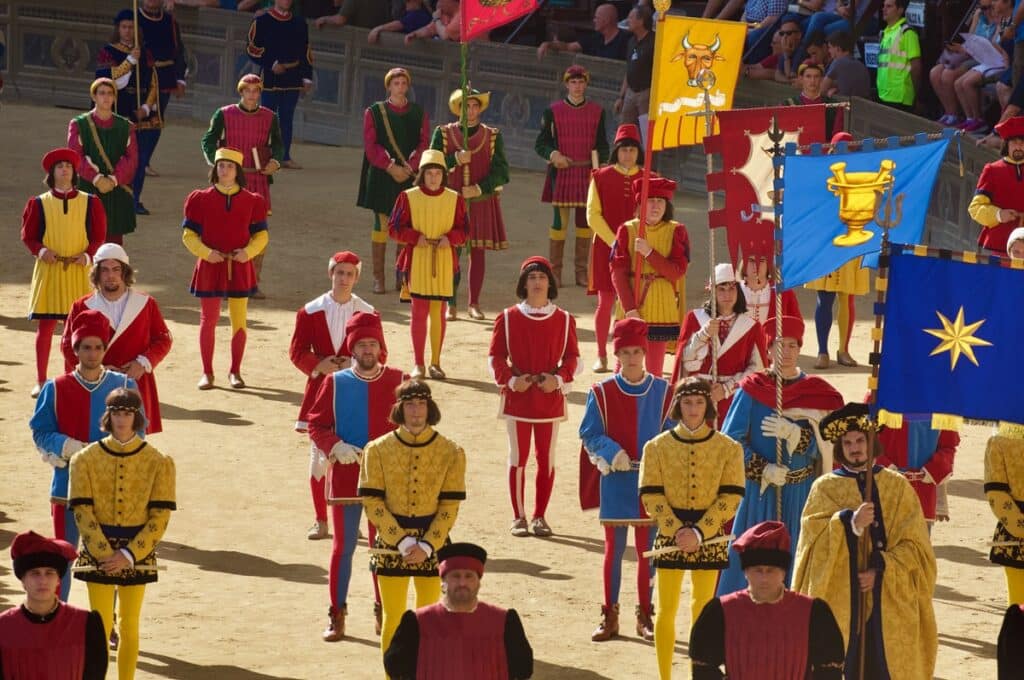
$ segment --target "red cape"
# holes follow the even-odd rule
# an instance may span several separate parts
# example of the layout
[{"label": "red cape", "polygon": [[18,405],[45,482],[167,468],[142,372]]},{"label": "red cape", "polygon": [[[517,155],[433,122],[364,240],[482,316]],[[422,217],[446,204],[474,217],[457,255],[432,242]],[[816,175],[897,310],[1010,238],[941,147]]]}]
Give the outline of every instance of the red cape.
[{"label": "red cape", "polygon": [[[798,408],[826,410],[830,412],[842,407],[845,402],[841,394],[828,383],[819,377],[805,374],[800,378],[790,383],[784,383],[782,409]],[[748,376],[740,381],[739,387],[760,403],[772,409],[776,407],[776,390],[775,375],[767,372],[759,372]]]}]

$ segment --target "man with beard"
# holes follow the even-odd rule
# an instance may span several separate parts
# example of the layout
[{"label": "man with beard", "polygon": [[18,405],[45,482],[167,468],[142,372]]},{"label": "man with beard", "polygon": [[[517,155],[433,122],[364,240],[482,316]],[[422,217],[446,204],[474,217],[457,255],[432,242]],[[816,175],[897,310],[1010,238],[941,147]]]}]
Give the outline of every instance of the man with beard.
[{"label": "man with beard", "polygon": [[[321,636],[326,642],[340,641],[345,635],[346,600],[362,509],[357,491],[363,447],[372,440],[394,430],[398,426],[387,417],[396,400],[395,391],[405,378],[401,370],[385,366],[387,350],[379,317],[374,313],[356,311],[346,323],[342,354],[351,357],[353,365],[325,376],[309,411],[309,435],[317,456],[322,456],[330,462],[330,496],[334,534],[329,575],[331,602],[329,609],[329,625]],[[381,613],[379,593],[374,579],[376,627],[379,635]],[[369,523],[369,541],[372,545],[376,534],[374,523]]]},{"label": "man with beard", "polygon": [[66,371],[72,371],[77,360],[72,344],[72,330],[78,315],[88,310],[99,310],[108,320],[113,334],[104,357],[104,364],[124,373],[138,384],[148,421],[146,432],[151,435],[162,431],[159,400],[153,369],[170,353],[172,338],[156,302],[152,297],[131,289],[134,282],[134,271],[122,246],[107,242],[97,250],[90,276],[95,292],[76,301],[69,312],[61,342]]},{"label": "man with beard", "polygon": [[968,208],[969,215],[983,227],[978,237],[978,245],[994,254],[1002,256],[1007,250],[1007,242],[1010,232],[1019,225],[1024,212],[1024,116],[1016,116],[996,125],[995,130],[1003,140],[1000,159],[985,165],[979,179],[975,194]]},{"label": "man with beard", "polygon": [[393,680],[442,680],[448,678],[500,679],[519,680],[530,678],[533,672],[533,654],[516,610],[497,607],[480,601],[478,595],[487,555],[485,549],[470,543],[453,543],[438,550],[439,570],[443,585],[443,601],[404,614],[384,658],[385,669]]}]

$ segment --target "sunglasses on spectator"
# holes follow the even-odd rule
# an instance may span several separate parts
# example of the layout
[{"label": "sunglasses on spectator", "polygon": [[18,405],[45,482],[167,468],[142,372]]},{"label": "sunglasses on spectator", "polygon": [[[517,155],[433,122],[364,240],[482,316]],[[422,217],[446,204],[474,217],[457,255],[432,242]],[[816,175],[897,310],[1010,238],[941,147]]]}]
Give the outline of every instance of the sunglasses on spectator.
[{"label": "sunglasses on spectator", "polygon": [[794,29],[792,30],[780,30],[776,33],[779,35],[784,37],[789,35],[798,34],[799,30]]}]

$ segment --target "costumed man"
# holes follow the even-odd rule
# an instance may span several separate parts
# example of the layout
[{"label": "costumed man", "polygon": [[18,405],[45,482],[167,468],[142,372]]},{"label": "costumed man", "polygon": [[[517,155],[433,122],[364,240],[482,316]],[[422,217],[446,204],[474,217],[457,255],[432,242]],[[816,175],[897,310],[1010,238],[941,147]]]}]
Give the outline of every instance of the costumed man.
[{"label": "costumed man", "polygon": [[247,49],[248,56],[261,70],[263,86],[262,95],[262,104],[278,115],[283,145],[283,167],[291,169],[302,169],[291,157],[294,115],[300,95],[308,93],[312,87],[312,68],[313,58],[308,37],[308,27],[305,19],[291,12],[293,0],[274,0],[272,8],[255,18],[249,29]]},{"label": "costumed man", "polygon": [[[50,488],[51,512],[55,537],[77,546],[79,533],[71,508],[67,507],[68,491],[68,462],[74,453],[105,436],[99,427],[107,395],[120,386],[137,389],[136,382],[123,374],[103,367],[104,354],[111,336],[110,323],[101,311],[89,309],[77,314],[72,329],[72,345],[79,362],[73,371],[56,377],[44,385],[29,423],[34,443],[44,462],[54,468]],[[70,588],[70,578],[61,578],[61,599],[67,601]]]},{"label": "costumed man", "polygon": [[[797,80],[802,90],[795,96],[786,98],[781,104],[785,106],[798,106],[835,104],[839,101],[824,94],[822,90],[822,84],[825,68],[822,64],[810,61],[806,61],[797,68]],[[841,106],[826,107],[824,112],[825,122],[825,133],[828,138],[844,130],[844,110]]]},{"label": "costumed man", "polygon": [[35,259],[29,302],[29,318],[37,321],[35,344],[37,381],[31,392],[33,399],[38,396],[46,379],[53,334],[58,322],[65,319],[74,301],[89,293],[89,267],[92,257],[106,237],[106,215],[99,197],[76,190],[77,172],[80,158],[71,148],[59,148],[47,153],[41,161],[49,191],[28,199],[22,217],[21,239]]},{"label": "costumed man", "polygon": [[412,187],[419,167],[421,154],[427,149],[431,130],[428,115],[419,104],[409,100],[408,96],[411,85],[411,75],[406,68],[397,67],[389,70],[383,78],[388,97],[366,108],[363,118],[364,155],[356,206],[371,210],[373,215],[371,235],[373,278],[373,292],[380,295],[386,291],[387,229],[388,220],[399,194]]},{"label": "costumed man", "polygon": [[[273,182],[273,174],[281,167],[284,149],[277,116],[272,110],[259,104],[264,84],[258,75],[248,73],[240,79],[236,88],[241,97],[240,102],[220,108],[213,114],[208,129],[201,139],[202,150],[208,164],[214,165],[217,148],[224,146],[242,151],[246,189],[261,196],[265,200],[268,218],[272,213],[270,186]],[[251,297],[264,300],[265,294],[259,288],[265,251],[252,258],[257,281],[257,289]]]},{"label": "costumed man", "polygon": [[591,74],[582,66],[574,64],[568,67],[561,77],[567,93],[563,99],[554,103],[542,113],[540,129],[534,147],[539,156],[549,163],[542,195],[542,202],[552,204],[554,213],[550,235],[550,259],[557,284],[561,286],[564,249],[571,219],[575,218],[575,250],[574,259],[576,286],[588,286],[588,267],[592,232],[587,221],[587,194],[591,174],[599,165],[599,159],[606,157],[608,150],[604,108],[597,102],[586,99],[586,91]]},{"label": "costumed man", "polygon": [[[760,324],[764,332],[766,349],[769,348],[775,337],[775,323],[769,324],[767,320],[776,318],[776,275],[772,262],[773,241],[757,243],[751,243],[745,250],[739,285],[746,302],[747,314],[756,322]],[[795,292],[790,289],[782,292],[782,316],[789,317],[803,318]],[[769,364],[775,359],[769,350],[766,360]]]},{"label": "costumed man", "polygon": [[[343,353],[349,360],[350,365],[325,374],[318,382],[319,388],[309,410],[309,434],[314,452],[330,466],[330,496],[334,533],[329,574],[330,599],[329,624],[321,637],[328,642],[340,641],[344,636],[347,611],[347,596],[362,509],[357,491],[360,458],[367,443],[395,429],[396,424],[387,417],[395,402],[395,391],[406,377],[401,370],[385,366],[387,351],[380,319],[375,312],[356,311],[346,322]],[[381,614],[380,597],[376,580],[374,578],[376,629],[380,634]],[[372,521],[369,525],[368,542],[372,545],[377,534]]]},{"label": "costumed man", "polygon": [[[831,448],[819,438],[818,425],[822,418],[841,407],[844,401],[840,393],[823,379],[805,374],[797,365],[804,334],[804,323],[801,317],[783,316],[782,321],[782,336],[770,345],[775,358],[772,370],[754,373],[742,379],[722,425],[722,432],[743,445],[746,476],[745,493],[734,519],[733,533],[739,535],[761,522],[772,519],[782,522],[789,537],[799,539],[801,515],[813,481],[821,474],[832,470]],[[717,592],[721,596],[746,588],[745,570],[739,552],[733,549],[729,554],[730,565],[720,576]],[[777,413],[776,381],[781,377],[782,384],[781,412]],[[788,562],[784,567],[787,587],[792,564]],[[765,321],[775,335],[775,317]],[[776,441],[782,439],[781,460],[777,455]],[[781,494],[781,517],[778,513],[777,494]]]},{"label": "costumed man", "polygon": [[[642,318],[648,325],[648,347],[645,360],[646,370],[659,378],[663,372],[667,342],[677,338],[679,330],[679,311],[677,294],[685,300],[685,287],[681,285],[691,258],[687,230],[683,224],[674,220],[671,200],[677,185],[675,181],[653,176],[649,181],[645,220],[642,228],[637,217],[618,226],[610,264],[613,285],[619,302],[618,317]],[[642,178],[633,180],[633,200],[639,205],[642,189]],[[639,297],[636,288],[636,266],[641,267]]]},{"label": "costumed man", "polygon": [[[481,115],[489,107],[490,93],[471,89],[464,103],[462,89],[456,89],[449,95],[449,109],[457,120],[435,128],[429,147],[442,151],[449,173],[448,186],[462,195],[468,203],[469,219],[469,314],[471,318],[482,321],[485,317],[479,306],[485,274],[485,250],[506,250],[509,246],[500,204],[500,193],[509,180],[509,168],[502,136],[498,129],[481,123]],[[448,320],[457,318],[455,297],[453,294],[448,311]],[[464,107],[466,116],[468,145],[460,123]],[[455,287],[457,291],[460,276],[456,272]]]},{"label": "costumed man", "polygon": [[650,528],[653,523],[648,517],[639,499],[639,468],[644,446],[648,441],[675,424],[668,418],[672,397],[672,388],[663,378],[646,373],[644,365],[647,343],[647,325],[642,319],[623,319],[616,323],[613,332],[614,354],[621,368],[618,373],[592,386],[579,430],[585,452],[600,475],[600,521],[604,527],[605,541],[603,570],[604,600],[601,623],[591,636],[592,641],[606,641],[619,634],[619,596],[622,573],[622,560],[626,546],[628,527],[634,527],[634,544],[637,554],[637,583],[636,634],[650,641],[654,636],[651,601],[653,584],[649,558],[642,557],[642,552],[650,549],[653,538]]},{"label": "costumed man", "polygon": [[989,559],[992,563],[1004,566],[1009,605],[1024,604],[1024,426],[1010,423],[1001,423],[998,432],[987,441],[984,462],[984,490],[991,509],[997,520],[993,541],[1005,544],[991,548]]},{"label": "costumed man", "polygon": [[116,594],[119,642],[117,660],[119,680],[134,679],[139,650],[139,621],[146,585],[157,581],[156,549],[166,530],[171,511],[175,510],[175,466],[172,458],[161,453],[137,434],[145,428],[142,400],[136,391],[119,387],[108,395],[99,428],[108,435],[75,454],[71,460],[69,502],[82,537],[83,549],[77,560],[75,578],[86,582],[91,607],[100,613],[108,639],[113,626]]},{"label": "costumed man", "polygon": [[251,260],[264,250],[269,240],[266,217],[266,206],[262,197],[245,189],[242,151],[223,146],[215,153],[215,163],[210,172],[210,188],[192,191],[185,201],[182,239],[185,246],[197,259],[190,284],[190,292],[201,301],[199,341],[203,372],[197,386],[201,391],[214,388],[213,358],[216,325],[219,318],[222,298],[227,297],[231,328],[231,362],[228,379],[232,388],[239,389],[246,387],[240,371],[246,343],[246,320],[248,299],[257,289],[256,273]]},{"label": "costumed man", "polygon": [[478,597],[487,556],[483,548],[470,543],[452,543],[438,550],[439,572],[442,582],[443,601],[412,611],[406,611],[384,656],[384,667],[392,680],[444,680],[452,678],[472,678],[476,680],[520,680],[533,677],[533,653],[516,610],[503,608],[480,601]]},{"label": "costumed man", "polygon": [[733,542],[732,549],[738,554],[747,585],[744,589],[710,600],[691,630],[689,649],[693,680],[715,680],[753,678],[760,680],[842,680],[845,652],[841,631],[827,603],[823,600],[791,591],[786,586],[786,578],[792,564],[791,539],[784,523],[775,521],[765,521],[752,526]]},{"label": "costumed man", "polygon": [[[718,414],[718,426],[721,427],[734,395],[742,379],[762,369],[768,362],[763,328],[747,313],[746,298],[740,291],[732,264],[720,263],[715,266],[714,290],[709,292],[709,298],[702,307],[688,312],[680,329],[675,363],[672,376],[674,381],[680,378],[694,375],[712,382],[713,355],[717,352],[717,377],[712,384],[712,394]],[[711,295],[715,296],[715,318],[711,317]]]},{"label": "costumed man", "polygon": [[910,483],[919,498],[924,516],[928,523],[929,533],[937,517],[938,488],[952,476],[956,450],[960,442],[959,434],[952,430],[936,430],[931,427],[931,419],[913,420],[905,417],[901,428],[883,427],[877,434],[881,448],[876,459],[877,464],[902,474]]},{"label": "costumed man", "polygon": [[426,382],[414,379],[403,382],[395,391],[396,402],[390,412],[390,420],[399,426],[395,431],[372,440],[364,449],[357,492],[377,533],[374,546],[379,551],[371,556],[371,569],[377,576],[383,612],[381,638],[381,653],[388,649],[406,605],[410,577],[415,590],[417,608],[438,602],[441,596],[437,551],[450,541],[448,535],[457,518],[460,504],[466,498],[465,475],[465,453],[461,447],[434,430],[442,415]]},{"label": "costumed man", "polygon": [[60,582],[66,574],[69,563],[77,557],[77,550],[66,541],[46,538],[31,530],[15,535],[10,549],[15,577],[20,581],[26,595],[24,603],[0,613],[0,676],[6,680],[104,680],[108,665],[108,651],[100,613],[63,603],[55,594]]},{"label": "costumed man", "polygon": [[114,108],[117,96],[114,81],[108,78],[98,78],[90,85],[90,94],[94,104],[93,109],[72,119],[68,125],[67,145],[79,155],[80,161],[77,168],[79,190],[98,196],[106,214],[107,224],[107,242],[121,244],[125,234],[133,232],[136,227],[133,192],[131,185],[138,159],[138,153],[135,129],[130,120],[115,113]]},{"label": "costumed man", "polygon": [[187,71],[184,46],[182,42],[179,27],[172,14],[164,10],[162,0],[142,0],[137,18],[140,41],[147,51],[146,60],[156,74],[159,92],[158,103],[159,125],[140,127],[138,132],[139,150],[139,159],[133,183],[137,214],[149,215],[149,211],[141,204],[141,199],[145,178],[150,171],[149,166],[160,137],[167,106],[172,93],[177,97],[184,97]]},{"label": "costumed man", "polygon": [[[361,275],[361,260],[352,251],[339,251],[328,259],[328,277],[331,282],[331,289],[308,303],[297,312],[294,329],[289,348],[291,362],[308,377],[294,430],[303,434],[308,431],[309,414],[321,386],[328,375],[351,366],[352,362],[346,343],[346,324],[358,312],[375,313],[374,307],[352,292]],[[306,535],[311,540],[328,538],[325,486],[328,464],[327,457],[311,442],[310,449],[310,486],[316,521]]]},{"label": "costumed man", "polygon": [[[837,363],[842,366],[855,368],[858,364],[849,353],[849,344],[855,320],[855,297],[867,294],[870,287],[869,269],[861,266],[861,258],[855,258],[825,276],[805,284],[805,288],[817,291],[814,320],[818,345],[818,353],[814,368],[825,369],[830,367],[830,357],[828,349],[828,341],[833,321],[833,306],[837,305],[837,321],[839,334],[839,346],[836,356]],[[832,146],[841,142],[853,142],[853,136],[845,132],[838,132],[831,139]]]},{"label": "costumed man", "polygon": [[[864,496],[869,455],[868,434],[873,425],[866,404],[849,403],[820,421],[821,436],[834,444],[833,457],[841,466],[815,480],[805,505],[796,555],[793,590],[824,600],[830,606],[847,645],[846,668],[847,678],[933,678],[937,647],[937,632],[932,600],[936,574],[936,564],[919,500],[904,476],[875,464],[873,470],[872,499],[865,501]],[[864,676],[860,675],[860,637],[858,624],[861,606],[866,607]],[[869,554],[865,564],[858,561],[858,553],[866,546]]]},{"label": "costumed man", "polygon": [[996,255],[1002,255],[1007,249],[1009,233],[1016,227],[1021,226],[1021,219],[1024,215],[1024,116],[1015,116],[995,126],[995,130],[1003,140],[999,159],[985,165],[979,178],[975,193],[968,208],[968,214],[983,227],[978,237],[978,246]]},{"label": "costumed man", "polygon": [[[491,374],[500,389],[499,417],[506,420],[509,451],[509,491],[514,517],[510,530],[513,536],[524,537],[531,531],[538,537],[549,537],[553,533],[545,518],[553,487],[555,475],[554,451],[559,423],[568,420],[566,398],[579,367],[579,351],[574,317],[553,303],[558,294],[556,280],[549,262],[541,256],[532,256],[522,263],[516,289],[519,304],[505,309],[495,320],[488,357]],[[525,469],[529,456],[531,438],[535,447],[537,467],[533,519],[527,523],[525,503]]]},{"label": "costumed man", "polygon": [[458,268],[457,247],[465,243],[468,233],[466,202],[457,191],[446,187],[446,168],[443,153],[428,149],[422,154],[416,186],[399,194],[389,221],[389,236],[403,246],[398,262],[398,268],[406,281],[411,299],[410,329],[415,366],[411,374],[413,378],[424,378],[427,373],[424,360],[428,321],[430,329],[431,359],[428,376],[442,381],[447,376],[441,367],[441,354],[446,328],[446,305],[454,294],[454,278]]},{"label": "costumed man", "polygon": [[[135,45],[135,17],[130,9],[122,9],[113,19],[114,31],[110,42],[100,49],[96,57],[97,68],[95,72],[96,79],[109,78],[115,83],[117,93],[114,110],[119,115],[128,119],[136,125],[136,130],[161,125],[159,102],[160,91],[156,72],[152,65],[152,56],[150,52],[143,53],[141,45]],[[134,173],[126,184],[131,188]]]},{"label": "costumed man", "polygon": [[660,679],[670,680],[676,633],[675,623],[684,573],[689,570],[691,578],[690,626],[713,597],[719,571],[728,565],[728,550],[723,528],[733,517],[744,494],[742,447],[733,440],[713,430],[708,424],[716,418],[710,383],[698,378],[685,378],[675,385],[669,417],[678,422],[674,428],[655,437],[644,446],[640,467],[639,495],[645,509],[659,527],[653,548],[660,553],[654,559],[658,604],[654,625],[654,637]]},{"label": "costumed man", "polygon": [[597,307],[594,314],[595,333],[598,355],[592,369],[596,374],[609,371],[606,351],[608,334],[611,327],[615,295],[610,266],[611,256],[617,229],[625,222],[636,217],[636,203],[633,192],[633,180],[640,171],[644,160],[640,133],[636,125],[626,124],[618,127],[607,165],[593,172],[588,189],[586,209],[587,223],[593,234],[589,262],[588,295],[597,295]]},{"label": "costumed man", "polygon": [[111,336],[103,360],[105,365],[126,375],[137,383],[145,408],[147,419],[146,434],[154,434],[162,431],[160,405],[154,373],[155,368],[168,354],[172,345],[172,338],[156,301],[150,296],[132,289],[134,282],[134,272],[123,246],[106,242],[96,252],[90,278],[95,292],[76,301],[69,312],[61,340],[61,348],[65,358],[65,371],[72,371],[77,361],[73,346],[72,330],[78,315],[88,310],[97,310],[107,318],[111,329]]}]

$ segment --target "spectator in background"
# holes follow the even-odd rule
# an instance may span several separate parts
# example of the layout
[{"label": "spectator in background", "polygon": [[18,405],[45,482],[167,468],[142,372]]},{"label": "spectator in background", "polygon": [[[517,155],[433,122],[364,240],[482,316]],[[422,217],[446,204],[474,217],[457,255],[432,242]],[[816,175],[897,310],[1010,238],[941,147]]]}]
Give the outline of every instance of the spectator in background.
[{"label": "spectator in background", "polygon": [[920,42],[917,34],[906,21],[905,13],[910,0],[883,0],[882,13],[886,26],[881,33],[878,56],[876,83],[879,102],[907,112],[913,112],[922,71]]},{"label": "spectator in background", "polygon": [[744,77],[756,80],[773,80],[782,54],[782,38],[777,32],[772,36],[771,45],[771,54],[756,64],[744,66],[742,73]]},{"label": "spectator in background", "polygon": [[779,20],[786,14],[788,4],[786,0],[748,0],[742,17],[743,21],[749,24],[754,24],[747,33],[744,59],[745,63],[752,64],[759,62],[769,54],[771,43],[771,35],[780,28]]},{"label": "spectator in background", "polygon": [[597,6],[593,16],[594,33],[572,42],[563,42],[556,39],[542,43],[537,50],[538,59],[542,59],[548,51],[561,52],[582,53],[586,55],[625,61],[631,32],[618,28],[618,12],[612,3],[604,3]]},{"label": "spectator in background", "polygon": [[806,58],[801,60],[793,59],[798,64],[809,62],[820,65],[823,69],[827,70],[831,60],[831,56],[827,49],[824,35],[820,32],[812,35],[806,40],[806,50],[805,54]]},{"label": "spectator in background", "polygon": [[620,124],[639,124],[639,115],[644,115],[649,109],[649,99],[652,75],[655,44],[655,37],[653,31],[653,13],[648,6],[637,6],[628,14],[627,21],[631,37],[628,44],[626,73],[620,90],[620,94],[614,105],[614,111],[620,115]]},{"label": "spectator in background", "polygon": [[1012,51],[1012,41],[1006,40],[1005,48],[1000,44],[1001,30],[997,27],[1009,22],[1011,11],[1010,0],[989,0],[989,19],[993,29],[989,38],[1002,59],[993,59],[994,63],[978,63],[953,82],[957,98],[967,119],[960,127],[965,133],[987,134],[990,129],[984,119],[981,98],[981,89],[986,84],[998,80],[1010,65],[1010,57],[1006,50]]},{"label": "spectator in background", "polygon": [[377,43],[381,32],[399,32],[407,34],[427,26],[432,20],[432,15],[425,5],[423,0],[405,0],[403,13],[397,18],[391,21],[377,26],[372,29],[367,37],[368,43]]},{"label": "spectator in background", "polygon": [[827,96],[832,97],[837,96],[870,98],[871,94],[870,74],[866,66],[852,56],[853,40],[850,34],[844,31],[828,34],[827,46],[831,59],[822,82],[822,92]]},{"label": "spectator in background", "polygon": [[[809,105],[834,103],[834,100],[827,96],[822,96],[822,83],[824,75],[824,67],[819,64],[811,62],[806,62],[799,67],[798,73],[801,91],[797,96],[788,98],[782,104],[787,105]],[[844,110],[839,107],[826,108],[825,116],[826,122],[826,137],[830,139],[835,133],[844,131]]]},{"label": "spectator in background", "polygon": [[[943,108],[943,114],[937,121],[946,126],[959,126],[963,121],[955,83],[958,79],[979,63],[967,53],[958,36],[946,44],[937,64],[930,71],[929,78],[931,85]],[[991,39],[997,28],[997,24],[989,20],[993,4],[992,0],[979,4],[972,18],[968,33],[982,36]]]},{"label": "spectator in background", "polygon": [[421,29],[408,33],[405,38],[406,45],[411,44],[416,38],[427,39],[437,38],[443,40],[460,41],[461,27],[460,4],[459,0],[438,0],[433,16],[433,21]]},{"label": "spectator in background", "polygon": [[[745,66],[743,71],[745,76],[754,79],[771,79],[781,83],[790,84],[797,77],[794,55],[796,49],[800,41],[801,33],[798,22],[794,19],[786,19],[772,38],[773,44],[773,54],[763,59],[758,63]],[[778,40],[778,48],[774,47],[775,40]]]},{"label": "spectator in background", "polygon": [[315,23],[317,28],[322,29],[325,25],[344,26],[351,26],[370,29],[392,21],[392,13],[390,3],[383,0],[343,0],[337,13],[332,15],[319,17]]}]

